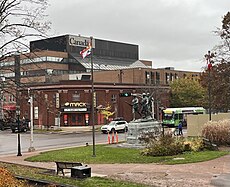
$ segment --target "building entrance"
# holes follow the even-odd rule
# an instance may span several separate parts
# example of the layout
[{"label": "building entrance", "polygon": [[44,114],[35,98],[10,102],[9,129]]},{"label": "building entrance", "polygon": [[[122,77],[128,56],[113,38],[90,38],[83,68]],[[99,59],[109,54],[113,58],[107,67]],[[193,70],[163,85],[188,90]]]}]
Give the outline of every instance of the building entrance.
[{"label": "building entrance", "polygon": [[72,126],[84,126],[85,125],[85,121],[84,116],[85,115],[76,113],[74,114],[75,113],[71,114],[68,115],[69,119],[68,122],[69,120],[69,125]]}]

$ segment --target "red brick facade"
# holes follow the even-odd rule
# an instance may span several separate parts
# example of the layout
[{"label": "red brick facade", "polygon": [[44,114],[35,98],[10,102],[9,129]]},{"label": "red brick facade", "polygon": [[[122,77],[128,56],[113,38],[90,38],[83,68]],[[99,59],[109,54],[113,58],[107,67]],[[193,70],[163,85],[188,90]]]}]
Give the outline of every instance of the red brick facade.
[{"label": "red brick facade", "polygon": [[[70,126],[79,126],[92,125],[91,120],[91,107],[92,103],[91,86],[91,82],[75,81],[65,81],[58,84],[54,84],[30,87],[34,97],[34,125],[41,127],[52,126],[56,124],[60,116],[60,125],[63,126],[67,125]],[[130,105],[133,97],[119,97],[119,94],[123,92],[138,93],[142,94],[142,91],[148,89],[153,91],[154,87],[136,85],[122,84],[102,84],[96,83],[95,86],[96,97],[95,124],[102,124],[106,123],[105,116],[96,109],[99,105],[103,108],[110,106],[111,107],[110,112],[115,113],[109,118],[122,117],[128,121],[132,120],[132,108]],[[168,88],[163,87],[158,88],[158,92],[162,94],[158,97],[159,99],[155,104],[155,117],[160,119],[160,107],[166,107],[168,104]],[[28,117],[30,114],[27,91],[23,90],[20,99],[21,107],[21,116]]]}]

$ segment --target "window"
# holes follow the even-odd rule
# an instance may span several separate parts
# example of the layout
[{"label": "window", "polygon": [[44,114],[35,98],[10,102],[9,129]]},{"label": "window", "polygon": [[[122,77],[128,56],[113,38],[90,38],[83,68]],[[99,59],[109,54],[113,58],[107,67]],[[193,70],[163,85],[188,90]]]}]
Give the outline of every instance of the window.
[{"label": "window", "polygon": [[178,74],[175,73],[175,79],[178,79]]},{"label": "window", "polygon": [[116,102],[116,95],[113,94],[111,98],[112,103],[113,102]]},{"label": "window", "polygon": [[82,123],[82,115],[78,115],[78,120],[77,121],[78,123]]},{"label": "window", "polygon": [[174,77],[172,73],[170,73],[170,81],[173,81],[174,79]]},{"label": "window", "polygon": [[154,72],[149,73],[151,74],[151,84],[155,84],[154,73]]},{"label": "window", "polygon": [[149,72],[145,72],[145,83],[148,84],[150,83],[150,73]]},{"label": "window", "polygon": [[165,73],[165,78],[166,84],[169,84],[170,78],[170,74],[169,73]]},{"label": "window", "polygon": [[160,84],[160,73],[158,72],[156,72],[156,83],[157,85]]},{"label": "window", "polygon": [[14,96],[13,95],[9,95],[9,102],[14,102]]},{"label": "window", "polygon": [[71,117],[71,119],[72,123],[76,123],[76,114],[72,114]]},{"label": "window", "polygon": [[175,114],[174,119],[177,120],[183,120],[183,114],[182,113],[180,114]]}]

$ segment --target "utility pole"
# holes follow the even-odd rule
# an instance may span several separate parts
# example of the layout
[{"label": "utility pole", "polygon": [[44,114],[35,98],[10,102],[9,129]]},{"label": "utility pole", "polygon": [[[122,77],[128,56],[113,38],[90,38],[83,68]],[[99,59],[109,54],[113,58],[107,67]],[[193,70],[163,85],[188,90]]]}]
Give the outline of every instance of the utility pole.
[{"label": "utility pole", "polygon": [[29,152],[31,152],[35,151],[35,149],[33,145],[33,96],[31,92],[30,93],[30,88],[28,88],[29,101],[28,101],[30,104],[30,147],[28,149]]},{"label": "utility pole", "polygon": [[209,120],[210,122],[212,118],[211,115],[212,111],[211,100],[211,73],[212,65],[213,61],[211,60],[214,56],[215,57],[214,53],[211,53],[209,50],[208,53],[204,55],[206,59],[207,63],[208,73],[208,98],[209,114]]},{"label": "utility pole", "polygon": [[17,156],[22,156],[21,152],[21,148],[20,131],[20,107],[19,96],[20,80],[20,54],[15,54],[14,58],[15,62],[15,76],[16,92],[16,116],[18,127],[18,151]]},{"label": "utility pole", "polygon": [[90,59],[91,63],[91,88],[92,100],[91,104],[92,102],[91,106],[92,104],[91,112],[92,116],[91,114],[92,124],[93,130],[92,128],[93,134],[93,155],[91,156],[96,157],[96,153],[95,138],[95,115],[94,111],[95,103],[95,99],[94,95],[95,97],[94,88],[94,75],[93,60],[93,38],[91,35],[90,40],[90,42],[92,46]]}]

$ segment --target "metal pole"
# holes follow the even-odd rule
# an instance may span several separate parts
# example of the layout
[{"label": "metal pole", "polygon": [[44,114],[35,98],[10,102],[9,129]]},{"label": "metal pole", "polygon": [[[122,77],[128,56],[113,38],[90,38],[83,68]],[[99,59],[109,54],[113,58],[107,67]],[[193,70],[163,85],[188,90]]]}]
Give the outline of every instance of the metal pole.
[{"label": "metal pole", "polygon": [[208,93],[209,107],[209,121],[211,121],[211,109],[212,111],[211,106],[211,82],[210,84],[211,78],[211,70],[209,66],[208,71],[208,78],[209,76],[208,80],[209,78],[208,83]]},{"label": "metal pole", "polygon": [[209,121],[211,121],[211,110],[212,112],[211,105],[211,67],[212,69],[211,58],[215,57],[214,56],[214,54],[209,51],[208,50],[208,54],[205,54],[205,57],[207,61],[208,75],[208,97],[209,113]]},{"label": "metal pole", "polygon": [[[33,97],[31,93],[29,93],[30,96],[29,103],[30,101],[30,146],[28,150],[30,152],[36,151],[35,150],[35,149],[33,145]],[[29,92],[29,88],[28,91]]]},{"label": "metal pole", "polygon": [[90,55],[91,63],[91,90],[92,94],[91,92],[92,96],[91,94],[92,101],[91,104],[92,102],[91,111],[92,125],[93,141],[93,155],[91,156],[96,157],[95,144],[95,121],[94,117],[95,119],[94,112],[94,82],[93,67],[93,46],[92,42],[93,38],[91,35],[90,39],[91,47],[91,57]]},{"label": "metal pole", "polygon": [[18,151],[17,156],[22,156],[21,152],[21,148],[20,137],[20,114],[17,114],[17,120],[18,130],[17,128],[18,132]]},{"label": "metal pole", "polygon": [[16,54],[14,57],[15,61],[15,76],[16,92],[16,112],[18,131],[18,151],[17,156],[22,156],[21,152],[21,148],[20,133],[20,107],[19,96],[20,80],[20,54]]}]

